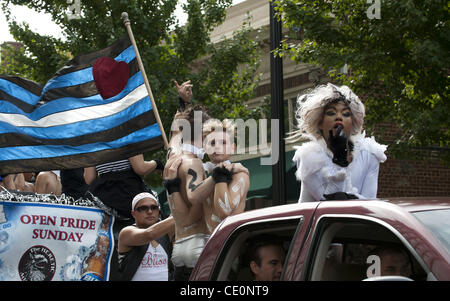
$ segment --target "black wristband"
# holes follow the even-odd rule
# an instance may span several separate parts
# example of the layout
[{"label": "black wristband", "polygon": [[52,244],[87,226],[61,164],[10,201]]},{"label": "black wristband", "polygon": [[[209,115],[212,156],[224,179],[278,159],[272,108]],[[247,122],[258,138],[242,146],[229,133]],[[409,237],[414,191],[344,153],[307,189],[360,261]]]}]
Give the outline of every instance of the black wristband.
[{"label": "black wristband", "polygon": [[180,112],[184,111],[187,104],[190,104],[190,102],[184,102],[182,98],[181,97],[180,95],[178,98],[179,106],[179,110]]},{"label": "black wristband", "polygon": [[175,192],[179,192],[180,190],[180,186],[181,180],[180,178],[176,178],[174,179],[166,179],[162,181],[162,182],[166,189],[169,195],[170,195]]},{"label": "black wristband", "polygon": [[155,159],[157,160],[153,160],[156,162],[156,169],[159,170],[163,171],[164,169],[164,163],[163,165],[162,161]]},{"label": "black wristband", "polygon": [[214,181],[217,183],[226,182],[227,184],[231,182],[233,175],[233,171],[230,171],[224,166],[220,167],[215,167],[212,172],[212,176]]}]

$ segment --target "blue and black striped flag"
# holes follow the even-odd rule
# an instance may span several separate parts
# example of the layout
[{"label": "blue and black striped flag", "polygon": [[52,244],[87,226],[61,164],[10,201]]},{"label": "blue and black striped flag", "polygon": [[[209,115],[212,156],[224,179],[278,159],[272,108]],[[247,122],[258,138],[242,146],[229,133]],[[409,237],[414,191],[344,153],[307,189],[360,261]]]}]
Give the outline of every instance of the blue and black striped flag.
[{"label": "blue and black striped flag", "polygon": [[139,70],[135,52],[127,35],[104,49],[76,57],[54,75],[44,87],[34,82],[18,77],[0,75],[0,174],[66,169],[91,166],[126,158],[151,150],[162,148],[164,143],[141,72]]}]

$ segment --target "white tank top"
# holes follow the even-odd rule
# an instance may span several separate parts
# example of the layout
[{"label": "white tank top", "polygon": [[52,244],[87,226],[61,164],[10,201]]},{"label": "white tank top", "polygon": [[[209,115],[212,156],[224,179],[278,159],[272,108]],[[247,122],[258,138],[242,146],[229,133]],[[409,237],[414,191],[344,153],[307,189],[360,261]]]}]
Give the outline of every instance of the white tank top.
[{"label": "white tank top", "polygon": [[132,281],[168,281],[168,258],[167,254],[163,248],[159,243],[155,250],[155,248],[150,243],[148,248],[139,266],[132,279]]}]

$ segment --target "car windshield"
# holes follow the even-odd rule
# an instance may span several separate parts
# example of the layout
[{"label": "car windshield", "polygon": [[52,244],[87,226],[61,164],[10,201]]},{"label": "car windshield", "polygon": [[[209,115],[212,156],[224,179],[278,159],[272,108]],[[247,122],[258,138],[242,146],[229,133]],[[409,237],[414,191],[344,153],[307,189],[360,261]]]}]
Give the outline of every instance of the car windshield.
[{"label": "car windshield", "polygon": [[415,212],[413,214],[429,229],[430,229],[433,234],[442,244],[448,251],[450,254],[450,209],[445,209],[443,210],[435,210]]}]

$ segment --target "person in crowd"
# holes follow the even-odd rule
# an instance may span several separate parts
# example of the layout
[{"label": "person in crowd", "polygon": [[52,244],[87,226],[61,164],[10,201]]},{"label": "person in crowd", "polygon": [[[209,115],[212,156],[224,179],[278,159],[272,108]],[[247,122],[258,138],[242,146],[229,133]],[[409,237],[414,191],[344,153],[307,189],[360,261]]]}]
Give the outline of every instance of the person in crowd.
[{"label": "person in crowd", "polygon": [[51,194],[60,195],[62,190],[61,182],[60,177],[60,171],[58,170],[54,170],[50,171],[40,171],[36,177],[35,186],[35,192],[41,194]]},{"label": "person in crowd", "polygon": [[34,185],[35,178],[34,173],[19,173],[18,175],[17,173],[15,180],[16,190],[24,192],[35,192],[35,183]]},{"label": "person in crowd", "polygon": [[369,253],[372,255],[377,255],[380,260],[380,276],[401,276],[410,278],[412,275],[412,270],[410,260],[408,254],[403,249],[396,247],[379,247]]},{"label": "person in crowd", "polygon": [[251,238],[249,245],[248,254],[249,266],[255,281],[280,281],[283,267],[286,255],[281,239],[275,235],[269,234],[262,234]]},{"label": "person in crowd", "polygon": [[89,186],[86,183],[84,179],[84,168],[76,168],[74,169],[64,169],[60,171],[60,176],[62,189],[62,193],[73,198],[75,200],[85,197],[86,192]]},{"label": "person in crowd", "polygon": [[[172,260],[175,266],[175,280],[188,280],[191,272],[209,237],[210,233],[204,217],[204,207],[208,205],[207,198],[213,194],[216,184],[224,181],[224,175],[211,176],[207,177],[202,162],[204,155],[202,125],[210,118],[207,107],[200,105],[180,105],[171,128],[171,136],[164,175],[173,167],[173,161],[182,160],[177,168],[177,178],[164,181],[172,214],[175,220],[175,242],[172,256]],[[180,102],[189,103],[192,96],[192,86],[188,80],[180,85],[175,82],[180,96]],[[230,170],[234,168],[236,173],[245,169],[240,165],[233,164],[227,167],[226,175],[233,175]]]},{"label": "person in crowd", "polygon": [[299,96],[297,102],[298,108],[296,113],[298,125],[298,130],[292,133],[287,140],[291,142],[302,140],[307,141],[298,146],[293,159],[297,166],[296,177],[301,183],[299,202],[340,199],[365,199],[376,198],[378,183],[379,164],[386,160],[385,150],[387,146],[378,144],[373,137],[367,138],[362,130],[365,114],[365,109],[363,104],[348,86],[337,86],[329,83],[317,87],[309,93]]},{"label": "person in crowd", "polygon": [[171,263],[172,243],[170,237],[172,237],[174,232],[174,219],[170,216],[164,220],[159,221],[160,213],[160,205],[158,201],[151,193],[144,192],[135,196],[132,201],[132,209],[131,213],[135,219],[135,224],[122,229],[119,235],[118,245],[119,261],[119,270],[121,274],[121,280],[126,281],[164,281],[171,280],[172,271],[173,269]]},{"label": "person in crowd", "polygon": [[[202,136],[201,127],[198,135],[198,131],[193,131],[195,122],[200,124],[210,118],[204,107],[196,105],[197,106],[189,106],[182,112],[177,112],[176,119],[187,120],[188,124],[184,125],[183,130],[192,134],[190,138],[186,137],[180,137],[181,132],[172,131],[170,146],[174,148],[169,150],[168,159],[164,172],[164,184],[167,192],[169,205],[173,216],[175,220],[175,242],[172,255],[172,261],[175,267],[175,280],[185,281],[188,280],[192,270],[195,265],[200,254],[209,237],[209,233],[203,215],[203,201],[213,192],[214,186],[212,178],[206,178],[202,162],[204,152],[201,145],[202,141]],[[180,163],[176,170],[177,177],[173,179],[168,179],[167,176],[170,170],[174,168],[174,162],[178,160]],[[182,143],[181,146],[173,144],[175,140]],[[194,141],[200,140],[199,144],[195,145]],[[194,115],[201,119],[194,118]],[[194,133],[199,137],[194,136]]]},{"label": "person in crowd", "polygon": [[33,184],[31,180],[34,176],[34,173],[19,173],[17,174],[9,174],[1,176],[0,177],[0,186],[1,186],[9,190],[12,190],[26,192],[35,192],[34,182]]},{"label": "person in crowd", "polygon": [[131,202],[134,196],[141,192],[149,190],[141,177],[149,174],[157,170],[163,170],[163,164],[158,160],[145,161],[143,154],[139,154],[130,158],[98,165],[94,167],[88,167],[84,169],[84,177],[85,181],[89,186],[88,191],[101,200],[106,205],[114,209],[123,217],[129,219],[124,223],[132,223],[131,206]]},{"label": "person in crowd", "polygon": [[234,142],[235,134],[235,124],[230,120],[226,119],[222,121],[215,119],[210,119],[203,125],[204,145],[204,149],[210,160],[211,161],[203,164],[207,175],[212,175],[215,180],[214,192],[207,198],[207,202],[204,205],[204,216],[209,232],[212,233],[219,223],[228,216],[244,212],[246,197],[250,184],[249,172],[244,166],[240,172],[235,172],[233,166],[235,165],[230,162],[230,157],[234,153],[236,146]]},{"label": "person in crowd", "polygon": [[7,189],[10,190],[16,190],[15,175],[16,174],[6,174],[1,176],[2,180],[2,186]]},{"label": "person in crowd", "polygon": [[142,153],[126,159],[98,165],[94,167],[88,167],[84,169],[84,176],[85,182],[89,185],[88,192],[99,198],[102,203],[115,210],[120,215],[116,217],[113,228],[113,233],[115,241],[111,264],[111,280],[118,280],[118,266],[117,241],[121,230],[125,227],[131,225],[134,221],[131,212],[131,204],[134,196],[142,192],[153,192],[146,185],[141,177],[157,170],[163,170],[163,164],[158,160],[145,161]]},{"label": "person in crowd", "polygon": [[[170,210],[175,221],[175,242],[172,257],[172,261],[175,267],[174,279],[178,281],[187,281],[194,266],[209,237],[209,233],[203,218],[202,198],[205,199],[208,194],[212,192],[212,185],[202,185],[205,175],[202,166],[203,157],[201,124],[210,118],[206,107],[199,105],[192,106],[190,102],[192,98],[192,85],[189,80],[180,85],[175,81],[179,96],[179,106],[172,125],[166,166],[163,175],[163,183],[166,188]],[[169,173],[176,174],[176,178],[168,178]],[[194,129],[200,127],[200,131]]]}]

